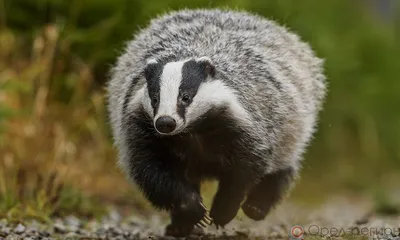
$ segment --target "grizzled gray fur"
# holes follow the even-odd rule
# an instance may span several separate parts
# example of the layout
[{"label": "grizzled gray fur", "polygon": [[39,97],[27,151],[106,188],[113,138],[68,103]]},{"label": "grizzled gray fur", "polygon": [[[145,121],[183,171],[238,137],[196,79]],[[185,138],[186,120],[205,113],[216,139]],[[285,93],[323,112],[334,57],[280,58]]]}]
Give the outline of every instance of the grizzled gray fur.
[{"label": "grizzled gray fur", "polygon": [[[300,169],[302,156],[316,128],[317,117],[325,95],[325,77],[323,73],[323,61],[315,56],[311,48],[296,35],[274,22],[252,14],[227,10],[184,10],[171,13],[152,20],[149,26],[141,31],[130,41],[113,69],[109,89],[109,110],[115,143],[118,149],[120,166],[142,191],[147,198],[155,207],[171,212],[172,223],[166,229],[166,235],[187,236],[196,224],[203,225],[211,219],[217,226],[226,224],[232,220],[240,207],[252,219],[261,221],[287,191]],[[202,203],[199,187],[202,179],[217,179],[220,184],[209,215]]]}]

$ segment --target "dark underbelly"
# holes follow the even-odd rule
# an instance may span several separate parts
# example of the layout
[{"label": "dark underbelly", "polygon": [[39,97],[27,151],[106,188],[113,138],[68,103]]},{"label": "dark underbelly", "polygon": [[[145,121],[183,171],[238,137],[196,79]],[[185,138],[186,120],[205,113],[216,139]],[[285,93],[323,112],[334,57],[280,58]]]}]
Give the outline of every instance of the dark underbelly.
[{"label": "dark underbelly", "polygon": [[182,136],[177,136],[172,138],[167,141],[168,147],[171,151],[171,153],[177,157],[185,167],[186,174],[189,179],[219,178],[220,176],[228,174],[237,164],[240,160],[238,158],[239,152],[246,152],[245,146],[238,144],[240,141],[240,134],[225,128],[204,133],[193,133]]}]

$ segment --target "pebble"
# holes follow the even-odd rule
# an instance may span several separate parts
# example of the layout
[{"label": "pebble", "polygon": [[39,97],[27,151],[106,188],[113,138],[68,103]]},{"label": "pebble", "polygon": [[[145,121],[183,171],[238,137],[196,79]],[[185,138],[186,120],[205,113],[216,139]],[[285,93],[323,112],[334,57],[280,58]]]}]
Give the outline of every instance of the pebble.
[{"label": "pebble", "polygon": [[21,234],[25,232],[26,228],[23,224],[18,224],[16,228],[14,229],[14,233],[19,234]]},{"label": "pebble", "polygon": [[74,232],[70,232],[66,234],[65,235],[66,238],[71,238],[78,237],[80,236],[76,233]]},{"label": "pebble", "polygon": [[7,236],[8,235],[11,233],[11,228],[9,227],[4,227],[1,229],[1,233]]},{"label": "pebble", "polygon": [[57,223],[53,225],[54,231],[55,233],[59,233],[62,234],[67,232],[67,230],[65,226],[59,223]]},{"label": "pebble", "polygon": [[138,226],[142,226],[146,224],[146,222],[142,219],[138,217],[134,216],[133,216],[129,218],[128,221],[131,225]]},{"label": "pebble", "polygon": [[40,231],[39,234],[40,236],[46,238],[46,237],[50,237],[52,235],[47,231]]},{"label": "pebble", "polygon": [[82,222],[76,217],[71,215],[67,217],[66,217],[64,221],[66,225],[72,227],[70,226],[75,227],[80,227],[82,226]]},{"label": "pebble", "polygon": [[109,218],[112,222],[116,222],[117,223],[121,221],[122,219],[121,215],[114,209],[112,211],[111,210],[109,214]]}]

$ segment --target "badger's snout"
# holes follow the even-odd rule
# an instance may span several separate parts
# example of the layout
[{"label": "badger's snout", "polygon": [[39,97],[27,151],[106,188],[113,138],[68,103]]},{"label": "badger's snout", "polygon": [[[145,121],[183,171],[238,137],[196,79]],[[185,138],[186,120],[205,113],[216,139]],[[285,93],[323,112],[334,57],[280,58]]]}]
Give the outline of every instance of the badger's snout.
[{"label": "badger's snout", "polygon": [[156,130],[160,132],[161,133],[167,134],[171,133],[175,130],[176,126],[176,121],[172,117],[166,116],[161,116],[156,120],[155,125]]}]

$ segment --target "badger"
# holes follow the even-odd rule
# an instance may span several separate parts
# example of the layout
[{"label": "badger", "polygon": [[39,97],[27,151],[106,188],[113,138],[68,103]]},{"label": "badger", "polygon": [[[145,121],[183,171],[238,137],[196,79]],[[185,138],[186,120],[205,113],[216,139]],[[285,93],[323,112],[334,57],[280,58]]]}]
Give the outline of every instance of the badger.
[{"label": "badger", "polygon": [[[224,226],[234,219],[240,208],[252,220],[262,220],[277,203],[288,193],[299,174],[302,156],[316,129],[317,116],[322,107],[326,89],[326,82],[323,70],[323,60],[316,56],[310,46],[284,27],[259,15],[243,11],[220,9],[203,9],[189,10],[185,9],[168,13],[153,19],[148,27],[140,30],[128,44],[111,70],[108,93],[110,120],[121,167],[156,209],[168,211],[172,222],[166,227],[165,235],[180,237],[189,235],[195,227],[213,223],[217,226]],[[218,180],[218,188],[209,212],[203,203],[199,184],[208,179]]]}]

